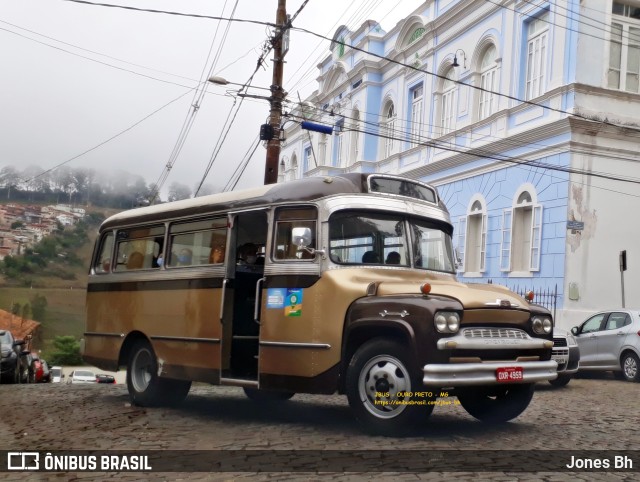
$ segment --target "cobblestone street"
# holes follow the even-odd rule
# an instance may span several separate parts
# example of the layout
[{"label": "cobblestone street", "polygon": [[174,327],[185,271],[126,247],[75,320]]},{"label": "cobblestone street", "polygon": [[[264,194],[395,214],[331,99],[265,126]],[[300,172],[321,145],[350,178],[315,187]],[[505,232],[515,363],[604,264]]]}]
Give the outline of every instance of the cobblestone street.
[{"label": "cobblestone street", "polygon": [[[0,404],[2,416],[0,431],[1,449],[14,451],[107,450],[341,450],[445,450],[450,449],[515,450],[640,450],[640,433],[637,429],[637,402],[640,385],[600,378],[572,380],[565,389],[553,389],[547,384],[539,384],[532,403],[525,413],[511,423],[500,426],[482,424],[471,417],[458,405],[438,406],[429,420],[419,432],[406,438],[379,438],[364,434],[356,424],[344,396],[317,396],[298,394],[290,401],[268,406],[247,399],[241,389],[198,385],[193,387],[185,403],[177,408],[142,409],[130,406],[125,386],[47,384],[35,385],[7,385],[0,387]],[[441,473],[385,475],[368,472],[364,466],[359,474],[317,474],[323,467],[311,466],[309,472],[260,474],[240,473],[212,473],[150,474],[157,480],[195,479],[200,480],[228,480],[247,477],[262,480],[306,480],[310,479],[357,480],[362,479],[415,480],[419,478],[478,480],[633,480],[638,474],[618,472],[599,473],[577,472],[527,474],[523,473]],[[102,480],[106,478],[136,480],[148,477],[133,473],[103,474],[77,472],[65,475],[66,480]],[[24,474],[9,473],[5,480],[24,480]],[[60,479],[45,473],[34,475],[42,480]]]}]

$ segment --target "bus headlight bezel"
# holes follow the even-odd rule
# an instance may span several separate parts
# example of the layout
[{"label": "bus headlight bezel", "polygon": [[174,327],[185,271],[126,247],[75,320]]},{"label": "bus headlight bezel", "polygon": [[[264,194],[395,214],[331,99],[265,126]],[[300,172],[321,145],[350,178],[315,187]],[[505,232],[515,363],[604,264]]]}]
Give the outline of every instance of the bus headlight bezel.
[{"label": "bus headlight bezel", "polygon": [[533,332],[540,335],[547,335],[551,333],[553,329],[553,325],[551,320],[549,317],[537,315],[532,318],[531,323]]},{"label": "bus headlight bezel", "polygon": [[437,332],[442,333],[458,333],[460,326],[460,316],[457,312],[451,311],[440,311],[435,313],[434,320],[434,325]]}]

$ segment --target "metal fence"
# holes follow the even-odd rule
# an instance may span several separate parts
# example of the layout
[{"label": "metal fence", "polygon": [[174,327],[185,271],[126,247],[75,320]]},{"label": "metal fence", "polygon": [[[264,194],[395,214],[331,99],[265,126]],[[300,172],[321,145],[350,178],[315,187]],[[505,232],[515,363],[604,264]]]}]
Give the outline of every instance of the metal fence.
[{"label": "metal fence", "polygon": [[552,290],[551,286],[544,289],[534,290],[529,289],[525,286],[521,287],[518,285],[514,287],[509,287],[510,290],[515,292],[523,297],[530,291],[534,291],[534,296],[533,303],[538,304],[543,306],[552,312],[554,321],[556,318],[557,296],[558,298],[557,289],[557,283]]},{"label": "metal fence", "polygon": [[[553,313],[553,318],[555,323],[556,315],[557,301],[558,295],[557,288],[557,284],[553,288],[549,287],[544,289],[532,290],[524,286],[517,285],[515,286],[506,286],[512,291],[523,297],[530,291],[534,291],[534,296],[533,303],[543,306]],[[493,283],[492,279],[487,280],[488,285]]]}]

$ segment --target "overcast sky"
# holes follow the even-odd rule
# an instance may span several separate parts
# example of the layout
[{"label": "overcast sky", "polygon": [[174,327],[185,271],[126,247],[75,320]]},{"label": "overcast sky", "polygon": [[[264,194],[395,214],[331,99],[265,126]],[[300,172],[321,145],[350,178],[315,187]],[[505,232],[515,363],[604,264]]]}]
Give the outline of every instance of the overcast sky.
[{"label": "overcast sky", "polygon": [[[0,166],[13,165],[22,169],[32,164],[48,169],[91,149],[156,112],[123,134],[71,162],[69,166],[122,169],[143,176],[148,183],[157,181],[170,157],[194,99],[193,87],[212,65],[227,23],[214,20],[101,7],[61,0],[0,0]],[[200,183],[233,102],[225,87],[210,85],[201,103],[188,137],[163,190],[173,181],[193,186]],[[366,19],[378,20],[386,31],[420,5],[420,0],[310,0],[293,24],[332,37],[339,24],[355,29]],[[224,187],[268,116],[268,102],[246,99],[206,182],[220,188]],[[233,82],[244,83],[254,70],[268,27],[244,23],[232,23],[213,72]],[[317,63],[328,54],[329,43],[300,32],[292,32],[284,73],[285,87],[291,100],[297,100],[297,91],[303,99],[317,88]],[[104,0],[107,3],[201,15],[229,17],[237,0]],[[239,0],[234,18],[274,22],[278,0]],[[265,150],[260,144],[237,188],[252,187],[263,183]],[[267,87],[271,84],[271,60],[254,79],[253,85]],[[293,14],[304,0],[288,0],[287,12]],[[253,94],[269,94],[254,89]]]}]

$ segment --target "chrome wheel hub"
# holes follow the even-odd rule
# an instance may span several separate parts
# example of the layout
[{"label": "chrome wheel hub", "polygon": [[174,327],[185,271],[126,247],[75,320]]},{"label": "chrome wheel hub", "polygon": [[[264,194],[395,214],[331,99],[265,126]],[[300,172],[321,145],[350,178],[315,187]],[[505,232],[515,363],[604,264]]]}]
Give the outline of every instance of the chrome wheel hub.
[{"label": "chrome wheel hub", "polygon": [[404,402],[411,398],[404,395],[411,390],[411,383],[408,371],[400,361],[394,357],[387,355],[381,355],[373,358],[367,362],[360,373],[358,384],[360,399],[367,410],[376,417],[386,419],[394,418],[404,411],[407,406]]}]

